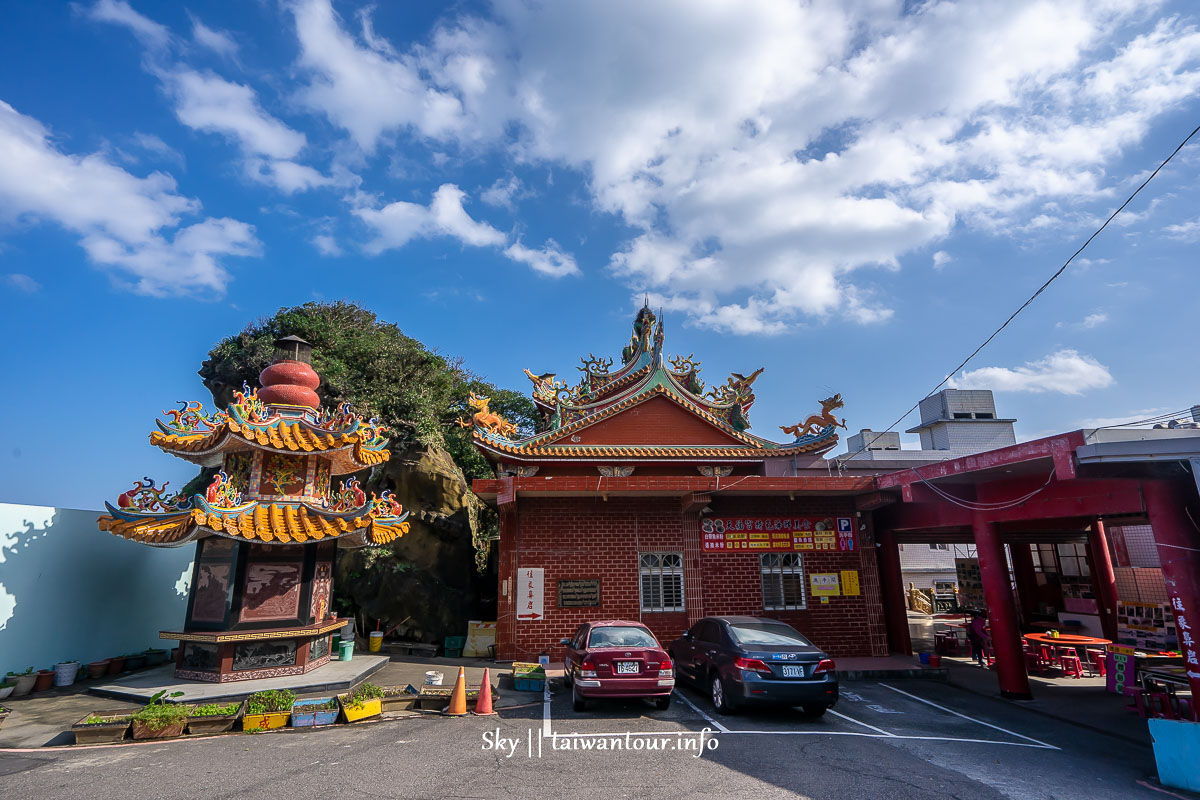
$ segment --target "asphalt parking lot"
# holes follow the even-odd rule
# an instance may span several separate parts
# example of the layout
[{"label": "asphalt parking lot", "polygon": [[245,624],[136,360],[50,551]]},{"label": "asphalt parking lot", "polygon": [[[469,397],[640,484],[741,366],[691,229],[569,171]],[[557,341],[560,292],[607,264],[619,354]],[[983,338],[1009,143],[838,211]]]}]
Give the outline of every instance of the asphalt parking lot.
[{"label": "asphalt parking lot", "polygon": [[1164,798],[1149,782],[1155,768],[1149,749],[1031,712],[1028,708],[930,681],[843,682],[841,703],[823,718],[813,719],[791,709],[754,710],[727,716],[716,715],[705,694],[689,688],[677,689],[670,708],[659,712],[646,702],[596,703],[583,713],[573,711],[569,692],[555,682],[547,695],[508,692],[499,716],[451,718],[425,715],[318,731],[298,730],[252,736],[231,736],[109,748],[0,754],[3,797],[95,800],[140,796],[162,798],[231,797],[257,793],[334,796],[502,798],[548,796],[739,798],[809,797],[824,800],[862,800],[879,797],[1032,798]]}]

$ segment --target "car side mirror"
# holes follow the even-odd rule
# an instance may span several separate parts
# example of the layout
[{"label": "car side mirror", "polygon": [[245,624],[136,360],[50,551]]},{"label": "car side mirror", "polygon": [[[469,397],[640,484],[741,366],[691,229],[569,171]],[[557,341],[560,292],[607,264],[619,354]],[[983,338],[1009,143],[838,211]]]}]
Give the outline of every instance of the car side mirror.
[{"label": "car side mirror", "polygon": [[566,638],[564,638],[559,641],[559,645],[566,646],[571,646],[571,640]]},{"label": "car side mirror", "polygon": [[683,633],[682,638],[688,641],[691,641],[693,637],[691,631],[687,631]]}]

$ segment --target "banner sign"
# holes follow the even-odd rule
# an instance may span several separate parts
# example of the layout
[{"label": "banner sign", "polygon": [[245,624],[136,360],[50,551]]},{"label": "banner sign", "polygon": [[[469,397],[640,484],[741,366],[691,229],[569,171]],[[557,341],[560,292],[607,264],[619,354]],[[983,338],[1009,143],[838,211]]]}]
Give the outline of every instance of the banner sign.
[{"label": "banner sign", "polygon": [[810,573],[810,581],[811,595],[814,597],[828,597],[840,595],[839,578],[839,573]]},{"label": "banner sign", "polygon": [[520,568],[518,572],[517,613],[517,620],[535,621],[544,619],[544,568]]},{"label": "banner sign", "polygon": [[704,517],[701,522],[702,548],[706,551],[750,550],[767,552],[816,551],[854,551],[856,547],[853,517],[790,517],[739,516],[735,517]]}]

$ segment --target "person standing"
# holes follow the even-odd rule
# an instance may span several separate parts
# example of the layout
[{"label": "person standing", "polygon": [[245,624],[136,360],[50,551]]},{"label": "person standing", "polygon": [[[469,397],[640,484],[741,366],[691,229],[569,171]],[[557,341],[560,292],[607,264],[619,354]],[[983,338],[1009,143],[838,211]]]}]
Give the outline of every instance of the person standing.
[{"label": "person standing", "polygon": [[980,666],[986,666],[985,653],[987,634],[985,617],[977,612],[973,612],[971,620],[967,628],[967,635],[972,651],[972,656]]}]

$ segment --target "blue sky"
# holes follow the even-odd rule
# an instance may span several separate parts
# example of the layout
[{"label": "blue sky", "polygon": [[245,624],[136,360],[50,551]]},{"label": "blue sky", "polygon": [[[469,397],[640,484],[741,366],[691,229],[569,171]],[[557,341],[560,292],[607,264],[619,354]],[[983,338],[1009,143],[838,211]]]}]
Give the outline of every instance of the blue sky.
[{"label": "blue sky", "polygon": [[[1200,119],[1200,16],[1192,3],[1068,2],[641,2],[452,4],[332,2],[104,2],[7,4],[0,34],[0,231],[5,433],[0,459],[4,501],[95,508],[145,474],[181,485],[193,469],[148,447],[152,418],[181,398],[210,399],[194,372],[213,343],[278,308],[317,299],[352,299],[501,385],[527,389],[521,368],[572,376],[582,354],[617,356],[644,292],[665,312],[669,349],[703,359],[708,381],[765,366],[751,420],[761,436],[804,418],[829,391],[842,391],[850,430],[884,427],[925,393],[1048,276]],[[1200,400],[1194,363],[1195,278],[1200,227],[1200,143],[1192,143],[1044,296],[954,381],[996,389],[1000,413],[1018,418],[1021,439],[1184,408]]]}]

